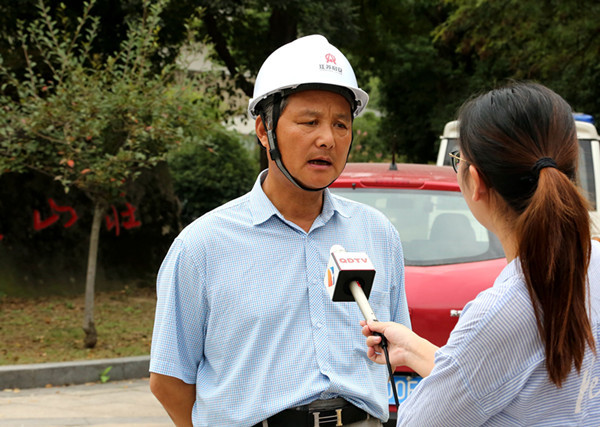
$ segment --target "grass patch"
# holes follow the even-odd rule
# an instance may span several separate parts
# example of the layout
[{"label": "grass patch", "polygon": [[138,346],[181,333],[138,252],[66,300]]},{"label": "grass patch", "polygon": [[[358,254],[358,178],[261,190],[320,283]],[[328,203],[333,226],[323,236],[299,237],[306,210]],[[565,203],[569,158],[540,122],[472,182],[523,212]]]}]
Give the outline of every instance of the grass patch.
[{"label": "grass patch", "polygon": [[155,290],[146,288],[132,289],[126,287],[123,291],[96,293],[94,317],[98,334],[98,343],[94,349],[83,349],[84,333],[82,329],[84,306],[84,296],[69,297],[59,296],[51,296],[36,298],[18,298],[3,296],[0,301],[0,365],[52,362],[146,355],[150,353],[150,349],[156,299]]}]

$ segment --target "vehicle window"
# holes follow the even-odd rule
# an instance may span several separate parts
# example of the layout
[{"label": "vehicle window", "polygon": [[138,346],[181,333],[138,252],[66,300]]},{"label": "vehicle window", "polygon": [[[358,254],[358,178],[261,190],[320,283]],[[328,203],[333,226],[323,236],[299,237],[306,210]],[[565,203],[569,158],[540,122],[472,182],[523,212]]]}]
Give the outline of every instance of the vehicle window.
[{"label": "vehicle window", "polygon": [[579,155],[578,180],[584,192],[584,194],[590,203],[592,210],[596,210],[596,191],[593,170],[593,163],[590,140],[579,140],[579,148],[580,146]]},{"label": "vehicle window", "polygon": [[379,210],[387,216],[398,231],[402,242],[406,265],[439,265],[487,260],[505,257],[503,251],[497,238],[483,227],[471,214],[460,192],[414,190],[392,189],[364,189],[330,188],[333,193],[371,206]]},{"label": "vehicle window", "polygon": [[449,166],[452,164],[451,161],[449,154],[450,153],[454,151],[459,150],[457,138],[447,138],[448,142],[446,147],[446,151],[444,156],[443,165]]}]

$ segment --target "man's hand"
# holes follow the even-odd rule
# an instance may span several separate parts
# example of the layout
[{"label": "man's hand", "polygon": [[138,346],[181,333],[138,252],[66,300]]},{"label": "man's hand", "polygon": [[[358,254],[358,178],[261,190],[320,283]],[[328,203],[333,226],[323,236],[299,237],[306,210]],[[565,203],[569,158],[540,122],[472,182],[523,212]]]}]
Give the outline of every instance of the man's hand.
[{"label": "man's hand", "polygon": [[403,325],[392,322],[369,322],[361,321],[362,331],[363,335],[367,337],[366,343],[368,347],[367,354],[369,359],[379,364],[385,364],[386,362],[383,350],[380,345],[381,341],[381,337],[372,334],[378,332],[383,334],[387,338],[390,362],[393,367],[400,366],[406,366],[412,369],[423,377],[429,375],[434,365],[434,355],[438,348],[437,346],[422,338]]}]

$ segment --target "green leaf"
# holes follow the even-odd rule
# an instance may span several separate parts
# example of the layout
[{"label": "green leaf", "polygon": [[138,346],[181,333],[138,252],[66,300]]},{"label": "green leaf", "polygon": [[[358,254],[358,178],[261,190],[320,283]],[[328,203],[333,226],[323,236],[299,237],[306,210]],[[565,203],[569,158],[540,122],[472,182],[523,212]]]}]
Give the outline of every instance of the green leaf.
[{"label": "green leaf", "polygon": [[100,375],[99,378],[102,384],[103,383],[107,383],[110,379],[110,375],[108,375],[112,368],[112,366],[109,366],[103,370]]}]

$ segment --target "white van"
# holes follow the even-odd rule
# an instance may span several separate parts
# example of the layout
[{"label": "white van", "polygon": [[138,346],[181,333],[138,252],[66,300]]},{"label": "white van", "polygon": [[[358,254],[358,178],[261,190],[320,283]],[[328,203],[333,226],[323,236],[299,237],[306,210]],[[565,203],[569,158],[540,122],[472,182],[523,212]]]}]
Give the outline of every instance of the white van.
[{"label": "white van", "polygon": [[[590,215],[592,222],[592,236],[600,239],[600,214],[598,207],[600,203],[598,191],[600,187],[600,137],[594,125],[588,121],[576,120],[577,133],[580,147],[579,160],[579,181],[591,205]],[[452,121],[445,124],[443,135],[440,136],[440,146],[438,152],[437,165],[451,165],[449,153],[458,149],[457,145],[458,131],[458,121]]]}]

